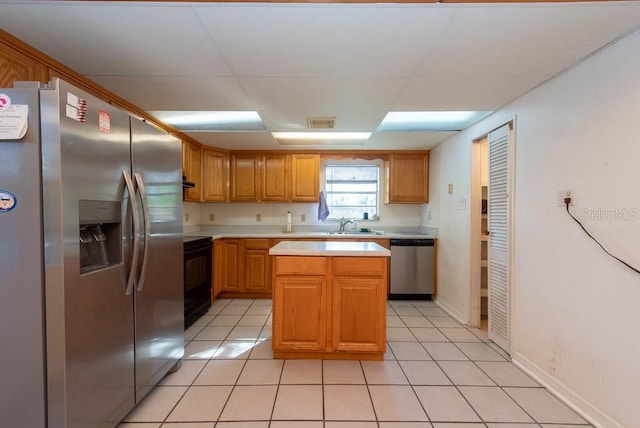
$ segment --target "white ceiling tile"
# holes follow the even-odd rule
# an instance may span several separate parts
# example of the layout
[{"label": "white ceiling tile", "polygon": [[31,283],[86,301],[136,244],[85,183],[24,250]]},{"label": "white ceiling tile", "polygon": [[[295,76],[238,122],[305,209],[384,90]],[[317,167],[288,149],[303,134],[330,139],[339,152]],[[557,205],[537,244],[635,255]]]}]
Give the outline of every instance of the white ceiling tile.
[{"label": "white ceiling tile", "polygon": [[89,78],[115,93],[127,99],[136,105],[146,110],[202,110],[245,111],[254,110],[254,105],[245,94],[243,90],[232,77],[194,77],[187,79],[180,77],[133,77],[90,75]]},{"label": "white ceiling tile", "polygon": [[468,6],[460,9],[448,31],[434,51],[421,66],[418,74],[426,76],[451,76],[466,77],[475,75],[508,77],[519,76],[545,76],[556,74],[600,48],[640,23],[640,3],[630,1],[628,7],[597,7],[587,4],[580,5],[554,4],[523,4],[507,6]]},{"label": "white ceiling tile", "polygon": [[17,37],[26,41],[66,65],[83,74],[154,75],[168,76],[175,75],[196,76],[229,75],[229,70],[223,58],[216,49],[207,31],[200,26],[197,17],[189,7],[118,3],[114,5],[106,3],[88,4],[71,2],[60,4],[31,4],[9,5],[0,12],[0,26]]},{"label": "white ceiling tile", "polygon": [[407,82],[406,78],[393,77],[387,78],[303,78],[263,77],[246,77],[238,79],[258,110],[285,110],[308,109],[311,105],[314,109],[327,111],[352,109],[356,110],[369,109],[388,109],[395,100]]},{"label": "white ceiling tile", "polygon": [[235,73],[242,76],[405,76],[414,72],[422,57],[445,27],[454,11],[430,6],[417,7],[413,5],[337,5],[282,5],[267,4],[251,6],[197,7],[196,10],[210,30]]},{"label": "white ceiling tile", "polygon": [[478,75],[466,77],[415,77],[411,79],[399,98],[391,108],[395,111],[446,110],[496,110],[545,80],[537,76],[529,77],[506,77],[482,76]]},{"label": "white ceiling tile", "polygon": [[270,150],[279,148],[276,143],[270,132],[211,132],[209,133],[186,133],[190,136],[203,144],[211,146],[223,148],[231,150],[238,150],[261,149]]},{"label": "white ceiling tile", "polygon": [[379,132],[371,135],[365,145],[364,149],[369,149],[384,148],[394,150],[427,150],[456,134],[456,132]]}]

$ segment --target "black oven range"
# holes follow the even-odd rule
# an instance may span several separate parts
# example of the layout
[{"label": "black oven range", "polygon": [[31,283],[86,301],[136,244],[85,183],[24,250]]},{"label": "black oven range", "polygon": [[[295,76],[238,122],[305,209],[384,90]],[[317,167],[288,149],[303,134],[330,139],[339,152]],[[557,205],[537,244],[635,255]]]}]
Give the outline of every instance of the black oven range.
[{"label": "black oven range", "polygon": [[211,237],[199,236],[185,236],[183,241],[184,249],[184,301],[185,307],[184,311],[185,329],[191,325],[206,312],[210,308],[211,304],[212,272],[212,251],[213,247]]}]

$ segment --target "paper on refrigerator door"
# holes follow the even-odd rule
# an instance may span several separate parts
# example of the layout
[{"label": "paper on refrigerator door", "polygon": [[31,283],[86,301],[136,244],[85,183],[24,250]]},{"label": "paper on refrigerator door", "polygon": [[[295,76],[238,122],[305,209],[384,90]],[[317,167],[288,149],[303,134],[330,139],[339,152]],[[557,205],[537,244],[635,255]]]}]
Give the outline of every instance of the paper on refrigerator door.
[{"label": "paper on refrigerator door", "polygon": [[17,140],[23,138],[27,132],[28,124],[28,105],[12,105],[9,97],[4,94],[0,94],[0,140]]}]

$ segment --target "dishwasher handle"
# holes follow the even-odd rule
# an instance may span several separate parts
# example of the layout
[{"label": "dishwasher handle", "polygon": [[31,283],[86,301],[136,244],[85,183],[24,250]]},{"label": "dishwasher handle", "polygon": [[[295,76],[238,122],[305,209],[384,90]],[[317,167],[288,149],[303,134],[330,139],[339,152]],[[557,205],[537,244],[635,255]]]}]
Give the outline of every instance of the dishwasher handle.
[{"label": "dishwasher handle", "polygon": [[430,238],[417,238],[415,239],[390,239],[390,246],[410,246],[414,247],[419,246],[435,246],[435,240]]}]

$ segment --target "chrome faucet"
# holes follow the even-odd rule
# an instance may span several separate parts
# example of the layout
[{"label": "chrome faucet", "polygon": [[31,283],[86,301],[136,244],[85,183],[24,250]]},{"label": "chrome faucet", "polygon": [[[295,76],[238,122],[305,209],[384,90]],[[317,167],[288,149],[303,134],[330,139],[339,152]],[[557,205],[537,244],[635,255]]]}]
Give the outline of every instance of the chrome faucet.
[{"label": "chrome faucet", "polygon": [[356,224],[355,223],[352,219],[345,219],[344,217],[340,220],[340,224],[339,231],[340,233],[344,233],[345,226],[350,223]]}]

